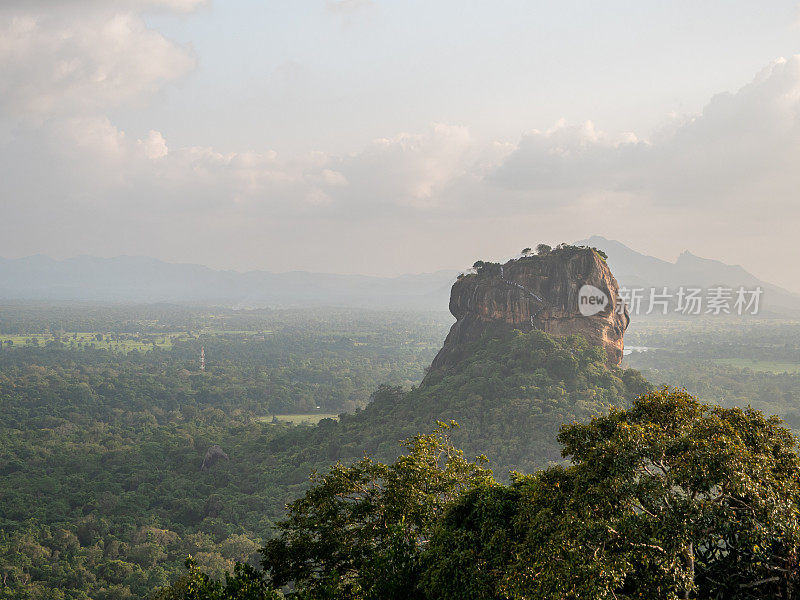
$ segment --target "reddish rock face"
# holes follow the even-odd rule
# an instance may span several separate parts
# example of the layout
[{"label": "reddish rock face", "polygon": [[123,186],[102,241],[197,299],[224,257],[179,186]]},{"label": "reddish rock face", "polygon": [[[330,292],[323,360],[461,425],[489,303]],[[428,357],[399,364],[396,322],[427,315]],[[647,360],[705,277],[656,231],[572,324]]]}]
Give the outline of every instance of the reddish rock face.
[{"label": "reddish rock face", "polygon": [[[582,335],[590,344],[604,347],[610,364],[619,365],[622,359],[624,332],[629,322],[627,308],[618,313],[619,288],[605,261],[591,249],[566,248],[555,250],[545,256],[534,256],[510,261],[502,265],[487,265],[477,273],[460,277],[451,289],[450,310],[457,320],[450,330],[443,347],[433,362],[432,369],[448,365],[460,358],[464,345],[478,340],[487,331],[517,329],[528,331],[535,328],[557,336]],[[586,316],[595,307],[587,305],[586,294],[580,292],[584,286],[591,286],[607,297],[606,305],[598,313]],[[579,304],[583,301],[583,315]]]}]

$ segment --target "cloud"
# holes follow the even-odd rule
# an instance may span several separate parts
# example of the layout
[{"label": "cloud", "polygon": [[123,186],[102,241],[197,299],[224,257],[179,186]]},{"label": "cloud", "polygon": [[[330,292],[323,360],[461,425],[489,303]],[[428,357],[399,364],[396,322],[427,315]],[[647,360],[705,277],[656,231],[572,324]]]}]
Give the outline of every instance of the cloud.
[{"label": "cloud", "polygon": [[734,93],[722,93],[713,97],[701,114],[676,124],[654,138],[647,166],[651,179],[637,183],[652,186],[655,201],[668,204],[700,202],[711,205],[724,203],[735,204],[768,197],[770,202],[782,203],[793,197],[800,182],[800,175],[796,166],[800,161],[800,54],[787,59],[778,59],[766,67],[749,83]]},{"label": "cloud", "polygon": [[448,202],[447,189],[453,182],[475,167],[476,157],[479,148],[466,127],[443,124],[433,124],[427,132],[418,134],[402,133],[390,138],[376,139],[360,152],[346,157],[332,157],[330,161],[344,176],[349,183],[346,189],[337,190],[338,199],[346,206],[357,204],[370,211],[393,209],[413,209],[426,210]]},{"label": "cloud", "polygon": [[[95,164],[115,161],[126,186],[146,185],[159,191],[165,203],[184,197],[202,198],[209,210],[251,210],[262,216],[268,209],[284,214],[306,214],[311,206],[320,215],[357,215],[361,218],[380,215],[469,210],[471,215],[489,214],[499,210],[532,215],[552,207],[595,205],[612,196],[615,202],[662,208],[681,206],[697,210],[749,204],[755,199],[797,214],[794,205],[800,178],[796,165],[800,163],[800,56],[773,62],[738,92],[715,95],[701,114],[674,120],[646,141],[630,133],[612,134],[598,130],[591,122],[572,124],[561,121],[548,130],[528,132],[513,146],[476,140],[465,125],[433,124],[428,131],[376,139],[355,154],[339,155],[314,152],[297,156],[281,156],[271,151],[220,152],[210,147],[174,147],[156,130],[133,137],[119,130],[104,115],[51,118],[31,139],[44,139],[53,164],[70,162],[70,181],[83,177],[87,188],[96,176]],[[73,164],[78,156],[85,166],[84,170]]]},{"label": "cloud", "polygon": [[[145,28],[136,15],[118,16],[115,26],[121,28],[120,47],[109,58],[89,50],[90,43],[47,38],[44,32],[81,32],[108,46],[113,36],[89,32],[90,25],[71,21],[60,28],[45,17],[3,25],[16,30],[16,40],[36,45],[38,51],[0,41],[0,68],[7,74],[15,52],[43,73],[27,80],[28,91],[8,90],[16,106],[34,102],[34,89],[49,99],[39,109],[47,118],[16,124],[14,136],[0,137],[4,187],[0,236],[6,248],[28,248],[33,252],[59,247],[70,253],[136,252],[189,259],[183,252],[213,243],[235,263],[263,253],[278,260],[320,260],[318,268],[379,271],[389,261],[399,270],[405,252],[419,256],[472,254],[509,239],[561,241],[599,232],[647,243],[655,229],[676,232],[679,238],[698,240],[693,249],[703,252],[702,240],[736,239],[726,259],[742,263],[754,251],[768,268],[772,252],[794,252],[792,233],[800,223],[800,168],[800,56],[773,61],[738,91],[714,95],[700,114],[671,118],[659,130],[647,136],[601,131],[589,121],[573,124],[561,120],[548,129],[529,131],[512,145],[478,138],[464,125],[438,123],[423,131],[399,133],[376,139],[352,154],[309,152],[289,157],[268,149],[228,151],[202,146],[180,146],[157,130],[121,131],[100,108],[144,94],[191,67],[185,51]],[[78,44],[71,54],[81,67],[59,79],[42,65],[73,43]],[[142,43],[144,55],[165,57],[155,67],[142,57],[123,57],[132,43]],[[130,73],[135,83],[91,78],[88,72]],[[387,235],[395,246],[374,252],[357,251],[359,243],[382,248]],[[82,234],[88,222],[100,233],[88,240]],[[95,23],[112,27],[113,18],[95,15]]]},{"label": "cloud", "polygon": [[570,124],[562,120],[545,132],[535,130],[523,135],[518,145],[489,178],[494,184],[516,190],[541,191],[570,189],[574,191],[602,188],[615,189],[623,183],[617,179],[618,166],[630,160],[640,142],[633,134],[613,136],[597,130],[591,121],[576,125]]},{"label": "cloud", "polygon": [[[189,12],[208,4],[210,0],[134,0],[133,2],[121,0],[122,4],[131,4],[135,6],[141,6],[147,8],[157,8],[181,12]],[[96,2],[101,2],[104,0],[93,0]]]},{"label": "cloud", "polygon": [[53,7],[48,3],[13,3],[0,9],[0,107],[7,111],[41,117],[98,112],[130,101],[146,99],[165,84],[188,73],[195,66],[192,53],[147,27],[144,20],[133,8],[156,7],[187,10],[199,4],[192,0],[102,3],[98,2],[69,2]]},{"label": "cloud", "polygon": [[157,131],[151,130],[145,139],[141,139],[136,142],[142,151],[145,157],[149,159],[158,159],[167,156],[169,152],[166,141],[161,133]]},{"label": "cloud", "polygon": [[583,192],[633,193],[652,205],[718,208],[724,206],[737,206],[768,197],[770,203],[783,206],[792,202],[800,181],[800,108],[800,56],[773,61],[737,92],[715,95],[700,114],[674,120],[647,140],[640,140],[632,134],[614,135],[596,131],[590,122],[580,125],[560,123],[546,132],[535,131],[524,135],[517,146],[487,179],[506,189],[529,192],[534,199],[549,191],[572,193],[577,200]]},{"label": "cloud", "polygon": [[96,166],[98,160],[105,162],[124,157],[126,150],[126,134],[113,126],[107,117],[78,117],[55,123],[52,134],[53,147],[61,149],[69,148],[72,154],[91,161]]}]

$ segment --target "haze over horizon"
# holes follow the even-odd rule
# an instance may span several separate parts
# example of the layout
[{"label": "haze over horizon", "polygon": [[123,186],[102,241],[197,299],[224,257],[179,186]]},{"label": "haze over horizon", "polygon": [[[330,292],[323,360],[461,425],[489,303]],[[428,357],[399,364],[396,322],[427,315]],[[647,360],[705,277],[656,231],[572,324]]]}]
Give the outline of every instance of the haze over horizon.
[{"label": "haze over horizon", "polygon": [[800,134],[800,34],[797,2],[775,1],[769,10],[748,2],[603,3],[567,2],[549,6],[513,1],[483,4],[324,0],[295,3],[204,0],[68,0],[60,2],[9,0],[0,7],[0,208],[0,256],[140,255],[225,269],[395,275],[465,268],[465,260],[506,258],[524,246],[604,236],[671,263],[683,251],[742,267],[789,290],[800,291],[794,239],[800,223]]},{"label": "haze over horizon", "polygon": [[[433,270],[423,270],[403,272],[395,274],[381,275],[376,273],[310,270],[312,269],[298,269],[282,271],[270,271],[266,269],[257,269],[219,268],[198,262],[186,261],[173,261],[142,254],[123,254],[111,255],[77,254],[60,258],[44,253],[39,253],[16,257],[0,256],[0,260],[14,260],[35,259],[40,257],[61,262],[85,259],[113,260],[120,259],[132,259],[153,260],[177,266],[193,266],[211,269],[217,271],[230,271],[242,274],[250,272],[261,272],[279,274],[284,274],[296,272],[388,278],[430,274],[442,272],[463,272],[471,266],[467,263],[475,257],[465,257],[462,265],[457,267],[445,267]],[[687,254],[705,261],[715,261],[731,267],[740,267],[711,256],[700,256],[686,248],[673,258],[663,258],[640,253],[620,240],[613,240],[597,235],[593,235],[583,240],[575,240],[567,242],[582,245],[595,243],[599,249],[606,250],[607,244],[623,246],[625,250],[637,255],[663,261],[670,264],[676,264],[682,255]],[[500,253],[495,257],[498,261],[504,262],[521,254],[510,251],[504,254]],[[750,275],[758,276],[757,272]]]}]

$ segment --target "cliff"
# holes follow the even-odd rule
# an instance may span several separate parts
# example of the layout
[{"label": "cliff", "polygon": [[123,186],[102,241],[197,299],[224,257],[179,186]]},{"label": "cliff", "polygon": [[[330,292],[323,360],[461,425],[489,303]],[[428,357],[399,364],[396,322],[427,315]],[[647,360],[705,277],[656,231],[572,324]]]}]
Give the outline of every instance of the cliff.
[{"label": "cliff", "polygon": [[459,360],[469,351],[468,346],[485,335],[499,334],[515,328],[526,332],[536,328],[554,336],[582,335],[590,344],[604,347],[610,365],[619,365],[622,359],[624,332],[630,320],[626,308],[619,312],[619,286],[604,259],[591,248],[568,247],[555,249],[546,254],[511,260],[501,265],[493,263],[477,263],[477,272],[461,276],[452,287],[449,309],[457,320],[432,364],[431,372],[439,371]]}]

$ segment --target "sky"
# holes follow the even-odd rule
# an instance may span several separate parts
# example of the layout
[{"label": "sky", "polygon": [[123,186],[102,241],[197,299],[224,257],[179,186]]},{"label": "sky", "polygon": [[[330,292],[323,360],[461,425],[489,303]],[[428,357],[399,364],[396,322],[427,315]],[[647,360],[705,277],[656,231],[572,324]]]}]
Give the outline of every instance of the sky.
[{"label": "sky", "polygon": [[795,242],[800,230],[800,2],[658,1],[284,0],[3,0],[0,4],[0,256],[142,255],[227,269],[301,270],[388,275],[466,268],[476,260],[508,258],[527,246],[601,236],[619,240],[639,251],[673,261],[682,250],[742,266],[762,278],[800,293],[800,262]]}]

